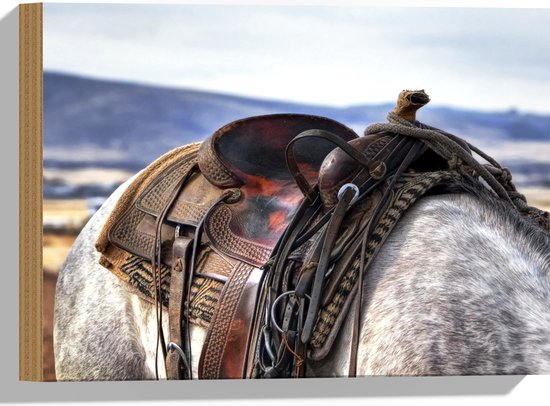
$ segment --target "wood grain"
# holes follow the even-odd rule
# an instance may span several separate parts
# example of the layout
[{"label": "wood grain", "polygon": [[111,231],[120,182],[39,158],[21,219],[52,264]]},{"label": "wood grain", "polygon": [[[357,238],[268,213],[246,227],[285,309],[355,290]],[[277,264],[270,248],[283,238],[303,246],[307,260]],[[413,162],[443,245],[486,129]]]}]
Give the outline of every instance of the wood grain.
[{"label": "wood grain", "polygon": [[43,377],[42,346],[42,284],[43,280],[42,271],[42,124],[43,117],[42,100],[42,4],[25,4],[19,6],[19,78],[20,82],[19,103],[19,128],[20,156],[19,203],[20,207],[19,220],[19,257],[20,277],[19,308],[20,326],[19,330],[20,352],[19,378],[23,380],[42,381]]}]

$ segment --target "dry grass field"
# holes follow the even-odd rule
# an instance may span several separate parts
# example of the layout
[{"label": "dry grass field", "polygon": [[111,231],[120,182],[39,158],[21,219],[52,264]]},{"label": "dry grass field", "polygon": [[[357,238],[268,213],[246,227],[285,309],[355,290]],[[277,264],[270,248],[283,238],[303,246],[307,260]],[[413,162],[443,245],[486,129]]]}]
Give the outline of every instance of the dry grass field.
[{"label": "dry grass field", "polygon": [[85,200],[44,200],[43,205],[43,219],[44,223],[43,246],[43,312],[44,380],[49,381],[55,381],[55,376],[53,350],[53,319],[55,288],[58,273],[64,262],[78,233],[89,217],[89,209]]},{"label": "dry grass field", "polygon": [[70,170],[64,169],[44,168],[43,177],[51,179],[58,179],[69,185],[87,185],[95,183],[100,179],[102,183],[121,183],[130,178],[134,173],[125,170],[104,168],[87,168],[79,169],[71,168]]},{"label": "dry grass field", "polygon": [[550,213],[550,188],[522,188],[518,190],[525,195],[529,204],[538,208],[542,210],[549,211]]}]

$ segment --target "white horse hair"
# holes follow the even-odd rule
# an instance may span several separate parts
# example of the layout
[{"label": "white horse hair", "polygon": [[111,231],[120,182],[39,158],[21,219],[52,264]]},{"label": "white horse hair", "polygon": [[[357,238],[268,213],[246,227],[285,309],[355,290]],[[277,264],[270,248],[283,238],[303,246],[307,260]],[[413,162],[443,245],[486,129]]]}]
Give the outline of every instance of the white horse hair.
[{"label": "white horse hair", "polygon": [[[482,374],[549,374],[550,367],[550,237],[497,200],[482,193],[477,195],[465,194],[448,194],[423,198],[410,209],[392,232],[367,273],[364,281],[363,314],[358,361],[358,375],[459,375]],[[93,245],[106,218],[131,179],[115,192],[89,222],[78,237],[59,276],[56,295],[54,338],[56,372],[58,380],[132,380],[155,379],[156,316],[154,306],[129,292],[121,281],[98,263],[99,255]],[[347,376],[351,330],[349,316],[330,354],[325,360],[307,364],[308,376]],[[198,360],[205,334],[204,329],[192,328],[192,356],[193,375],[197,378]],[[164,365],[159,358],[159,370],[163,378]]]}]

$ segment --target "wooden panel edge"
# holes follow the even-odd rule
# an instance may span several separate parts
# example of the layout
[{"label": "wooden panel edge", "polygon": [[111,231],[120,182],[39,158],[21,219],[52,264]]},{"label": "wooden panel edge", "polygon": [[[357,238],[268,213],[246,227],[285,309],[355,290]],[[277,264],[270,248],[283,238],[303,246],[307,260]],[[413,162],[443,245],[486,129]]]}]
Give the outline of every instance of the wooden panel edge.
[{"label": "wooden panel edge", "polygon": [[42,3],[24,4],[19,6],[19,168],[19,273],[19,380],[43,381],[42,320],[42,291],[43,287],[42,264],[42,130],[43,111],[42,104],[42,88],[43,84],[42,67]]}]

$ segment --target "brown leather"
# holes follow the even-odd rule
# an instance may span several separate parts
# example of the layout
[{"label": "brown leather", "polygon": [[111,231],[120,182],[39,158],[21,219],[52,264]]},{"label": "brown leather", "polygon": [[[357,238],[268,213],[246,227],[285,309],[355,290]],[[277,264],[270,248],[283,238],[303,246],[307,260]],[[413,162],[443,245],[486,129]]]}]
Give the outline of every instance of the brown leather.
[{"label": "brown leather", "polygon": [[[299,115],[272,115],[240,120],[222,128],[201,146],[196,161],[189,161],[185,167],[181,164],[166,169],[138,198],[135,205],[115,227],[116,244],[150,261],[150,247],[156,237],[160,238],[161,262],[171,266],[169,312],[171,341],[183,349],[184,335],[181,324],[184,300],[191,284],[178,269],[182,266],[182,251],[188,251],[190,242],[182,237],[174,238],[176,225],[204,228],[205,247],[198,250],[194,273],[224,283],[217,306],[211,318],[199,364],[200,378],[207,379],[251,377],[254,364],[254,350],[259,332],[255,317],[259,285],[263,272],[260,268],[269,260],[275,247],[303,200],[303,194],[284,164],[286,145],[300,132],[313,129],[330,132],[340,143],[356,139],[355,132],[334,121],[320,117]],[[299,142],[293,148],[294,164],[308,184],[316,183],[321,165],[327,153],[334,149],[334,143],[321,139],[314,142]],[[332,218],[326,249],[319,253],[321,264],[318,268],[311,308],[317,308],[327,300],[323,282],[318,282],[337,253],[346,249],[341,244],[340,222],[344,220],[345,209]],[[323,166],[322,188],[333,193],[345,179],[357,180],[359,174],[356,167],[349,167],[343,178],[338,176],[338,162],[347,163],[334,153],[337,160]],[[368,153],[361,160],[368,160],[389,142],[381,135],[365,141],[352,141],[351,147],[365,149]],[[169,378],[178,379],[184,377],[180,355],[171,349],[165,359]],[[314,324],[317,311],[312,311],[305,320],[310,335]],[[306,348],[298,339],[292,338],[294,350],[305,356]],[[197,162],[201,173],[190,172],[193,162]],[[202,255],[205,249],[215,249],[216,255]],[[287,273],[284,280],[285,287],[290,281],[291,273]],[[174,190],[180,190],[167,207],[169,196],[174,196]],[[317,210],[312,208],[307,216],[314,216]],[[217,272],[215,263],[221,264],[222,272]],[[297,369],[296,374],[303,375],[304,369]],[[370,167],[365,176],[373,176]],[[289,245],[285,256],[293,252]],[[346,205],[352,200],[347,194]],[[162,227],[158,227],[162,212]],[[294,338],[299,332],[289,332]],[[226,267],[233,261],[232,270]],[[184,187],[176,189],[183,181]]]},{"label": "brown leather", "polygon": [[221,305],[218,307],[205,340],[199,363],[199,379],[239,379],[244,377],[246,364],[247,346],[252,327],[251,323],[258,286],[262,271],[258,268],[242,263],[238,263],[232,272],[229,280],[225,285],[220,298]]},{"label": "brown leather", "polygon": [[[333,120],[319,116],[296,114],[275,114],[247,118],[232,122],[221,128],[202,144],[198,154],[198,162],[201,172],[211,183],[221,188],[238,187],[252,183],[257,188],[262,186],[257,184],[262,180],[270,180],[293,181],[285,162],[285,150],[290,141],[303,131],[311,129],[322,129],[332,132],[347,141],[359,137],[353,130]],[[323,159],[335,146],[320,139],[313,143],[306,143],[298,147],[296,152],[309,180],[316,181],[318,171]]]},{"label": "brown leather", "polygon": [[193,243],[193,239],[183,236],[179,236],[175,238],[173,246],[173,265],[171,270],[170,285],[170,298],[168,311],[169,315],[169,339],[170,341],[165,362],[167,379],[183,379],[187,371],[182,369],[182,361],[181,354],[175,349],[174,344],[183,350],[184,346],[183,343],[184,337],[182,328],[182,324],[187,322],[182,318],[184,306],[184,288],[189,266],[189,250]]},{"label": "brown leather", "polygon": [[[342,185],[355,179],[363,167],[359,164],[343,151],[339,147],[327,155],[323,162],[319,174],[319,192],[325,208],[331,208],[335,206],[338,200],[337,194]],[[368,159],[373,159],[375,155],[383,149],[390,142],[393,137],[383,133],[356,139],[347,142],[352,146],[358,150],[363,152]]]},{"label": "brown leather", "polygon": [[[203,176],[199,173],[194,173],[187,182],[183,191],[179,194],[167,215],[167,220],[174,223],[195,226],[201,221],[212,204],[223,192],[223,190],[213,185]],[[137,208],[155,217],[159,214],[161,208],[153,203],[151,196],[156,193],[161,193],[155,189],[160,188],[161,178],[156,184],[157,188],[152,188],[137,199],[136,206]]]},{"label": "brown leather", "polygon": [[[155,243],[155,222],[159,215],[168,204],[167,200],[172,192],[182,180],[188,176],[196,165],[196,154],[192,153],[155,175],[156,179],[137,197],[137,203],[129,207],[114,223],[107,233],[109,242],[124,250],[152,262]],[[162,228],[163,251],[168,248],[168,257],[171,253],[171,247],[164,242],[173,240],[175,225],[164,222]],[[151,210],[143,210],[139,203],[140,199],[147,199]]]},{"label": "brown leather", "polygon": [[[285,147],[296,135],[305,130],[316,128],[330,130],[346,141],[358,137],[352,130],[334,121],[322,117],[292,114],[280,114],[255,117],[237,121],[221,128],[201,146],[198,155],[198,163],[202,174],[213,184],[222,188],[239,187],[243,195],[239,202],[231,204],[220,204],[206,220],[205,231],[209,239],[215,248],[229,256],[257,267],[261,266],[268,260],[275,245],[288,225],[303,197],[285,163]],[[302,143],[297,146],[296,154],[303,170],[311,182],[316,182],[320,166],[326,154],[334,148],[333,144],[320,140],[313,143]]]},{"label": "brown leather", "polygon": [[258,286],[257,296],[254,305],[254,312],[252,320],[250,335],[247,356],[247,362],[245,366],[245,373],[244,378],[249,379],[257,378],[257,371],[256,366],[258,361],[256,358],[258,345],[261,338],[261,317],[263,316],[263,312],[268,289],[267,276],[265,272],[262,272],[261,279]]},{"label": "brown leather", "polygon": [[241,379],[246,377],[248,373],[248,358],[253,356],[255,338],[252,333],[253,331],[253,317],[255,310],[259,288],[259,283],[261,279],[263,271],[258,268],[254,268],[247,281],[244,290],[237,306],[235,314],[230,327],[227,340],[227,344],[222,355],[220,362],[220,378],[230,378]]}]

